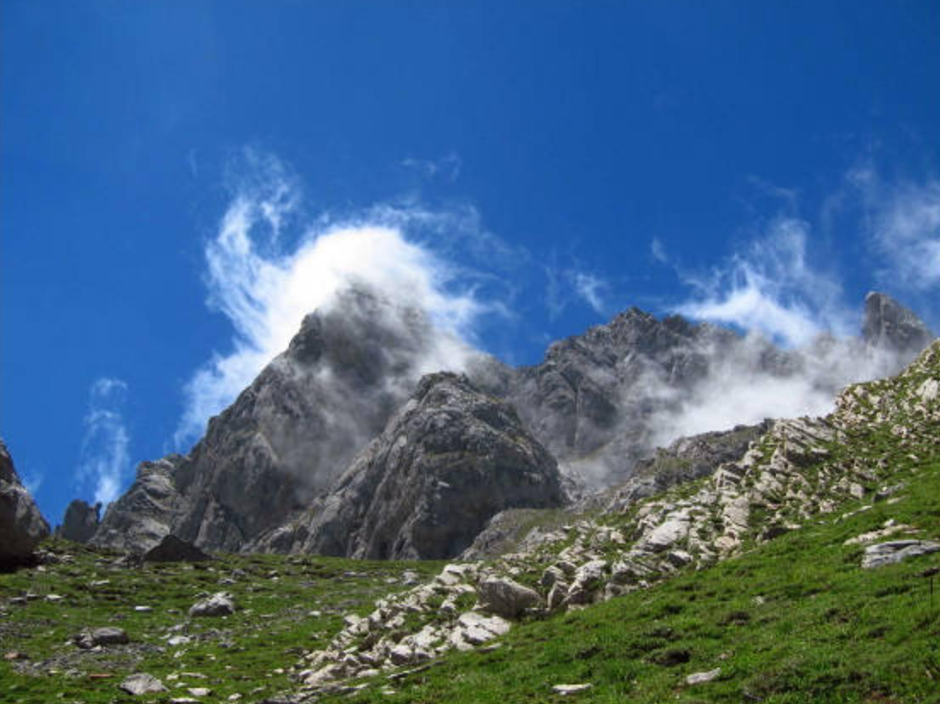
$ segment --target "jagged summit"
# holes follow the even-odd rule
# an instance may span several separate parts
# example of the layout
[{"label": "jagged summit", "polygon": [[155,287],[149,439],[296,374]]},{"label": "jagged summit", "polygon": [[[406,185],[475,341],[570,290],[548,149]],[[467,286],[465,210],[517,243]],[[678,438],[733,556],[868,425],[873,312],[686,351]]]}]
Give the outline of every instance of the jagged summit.
[{"label": "jagged summit", "polygon": [[[486,518],[503,509],[561,501],[554,488],[532,492],[524,487],[527,472],[505,474],[499,459],[525,447],[537,466],[546,477],[558,471],[570,496],[619,484],[631,477],[636,463],[659,446],[690,433],[676,419],[703,403],[721,406],[730,386],[749,391],[751,384],[806,378],[806,386],[828,400],[853,377],[849,368],[865,349],[876,351],[884,373],[894,373],[915,354],[930,332],[911,312],[881,293],[868,296],[863,339],[846,341],[831,340],[810,350],[780,350],[768,341],[674,315],[660,319],[634,307],[579,335],[551,344],[541,364],[514,369],[484,355],[470,353],[458,341],[439,332],[419,309],[397,303],[362,286],[354,286],[337,296],[332,304],[306,316],[284,353],[275,358],[224,412],[210,421],[205,437],[188,453],[141,465],[136,482],[107,512],[92,543],[142,553],[170,533],[207,550],[299,550],[372,557],[443,556],[468,546],[483,525],[467,518],[468,511]],[[431,491],[447,463],[423,450],[447,439],[465,447],[466,459],[484,484],[466,483],[468,495],[499,476],[501,499],[462,506],[446,504],[446,493]],[[429,520],[434,524],[446,547],[414,537]],[[472,438],[490,436],[493,454],[471,450]],[[431,387],[448,390],[439,407],[420,394]],[[421,376],[447,368],[465,370],[467,378],[459,381],[447,376]],[[432,508],[431,496],[452,508],[441,514]],[[396,520],[375,521],[393,513]],[[400,439],[408,449],[396,451]]]},{"label": "jagged summit", "polygon": [[907,355],[913,356],[925,347],[936,337],[918,316],[887,294],[876,292],[871,292],[866,295],[862,331],[863,340],[868,344],[876,347],[885,348]]},{"label": "jagged summit", "polygon": [[108,509],[93,543],[141,552],[151,547],[170,532],[205,549],[235,551],[262,533],[280,525],[336,480],[356,453],[381,432],[390,416],[409,395],[429,358],[437,356],[440,337],[420,310],[397,304],[359,285],[339,294],[331,306],[307,316],[285,352],[274,359],[225,411],[210,420],[205,436],[188,455],[174,455],[155,463],[144,463],[129,491]]}]

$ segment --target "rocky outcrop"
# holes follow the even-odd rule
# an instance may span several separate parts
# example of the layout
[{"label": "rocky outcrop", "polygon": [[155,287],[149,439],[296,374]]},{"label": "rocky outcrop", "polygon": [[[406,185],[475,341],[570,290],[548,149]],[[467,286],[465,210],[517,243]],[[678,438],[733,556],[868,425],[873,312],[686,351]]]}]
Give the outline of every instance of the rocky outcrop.
[{"label": "rocky outcrop", "polygon": [[50,531],[48,524],[42,516],[32,497],[22,483],[14,467],[12,459],[5,444],[0,439],[0,568],[7,568],[28,562],[33,556],[34,551],[40,541],[47,537]]},{"label": "rocky outcrop", "polygon": [[640,460],[634,465],[631,477],[624,483],[580,502],[579,507],[586,508],[593,506],[602,507],[609,511],[620,511],[630,504],[662,492],[673,486],[711,475],[723,464],[737,460],[744,456],[750,445],[772,428],[772,421],[766,420],[761,424],[752,426],[740,425],[730,430],[711,432],[678,439],[665,448],[657,448],[651,456]]},{"label": "rocky outcrop", "polygon": [[93,506],[82,500],[76,498],[67,507],[61,524],[55,530],[55,536],[61,538],[82,544],[88,543],[94,535],[100,522],[100,516],[101,502],[97,503]]},{"label": "rocky outcrop", "polygon": [[904,362],[908,361],[927,346],[936,337],[923,322],[911,311],[886,294],[875,292],[866,295],[862,331],[863,341],[870,346],[895,352],[905,357]]},{"label": "rocky outcrop", "polygon": [[329,487],[357,453],[381,432],[392,413],[407,399],[423,370],[424,360],[433,357],[442,335],[433,331],[427,318],[416,309],[399,306],[365,289],[353,288],[343,294],[330,306],[308,316],[286,351],[272,361],[225,412],[210,420],[206,434],[188,456],[174,456],[141,465],[136,482],[120,500],[111,505],[93,542],[98,545],[144,552],[170,533],[207,550],[236,551],[260,535],[286,522],[292,515],[309,506],[312,498]]},{"label": "rocky outcrop", "polygon": [[512,407],[477,390],[465,377],[444,373],[424,377],[409,402],[393,417],[385,431],[354,462],[326,497],[316,502],[308,517],[296,523],[291,531],[279,531],[261,544],[268,548],[375,559],[437,559],[455,556],[469,545],[492,515],[508,507],[544,507],[561,505],[565,499],[555,461],[540,444],[529,436]]},{"label": "rocky outcrop", "polygon": [[139,465],[136,478],[127,492],[117,501],[111,504],[91,541],[92,545],[139,553],[144,552],[160,542],[171,530],[172,524],[178,513],[178,508],[182,500],[176,484],[176,474],[180,465],[188,460],[184,456],[172,455],[164,459]]}]

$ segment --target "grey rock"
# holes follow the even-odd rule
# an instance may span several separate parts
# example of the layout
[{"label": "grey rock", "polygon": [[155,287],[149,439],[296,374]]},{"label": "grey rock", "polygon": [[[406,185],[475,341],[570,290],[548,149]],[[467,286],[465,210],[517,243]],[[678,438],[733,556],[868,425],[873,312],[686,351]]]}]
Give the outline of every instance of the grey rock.
[{"label": "grey rock", "polygon": [[481,610],[509,618],[516,618],[527,610],[535,608],[541,605],[541,598],[537,592],[508,578],[489,578],[479,584],[478,589]]},{"label": "grey rock", "polygon": [[687,685],[694,686],[712,681],[718,677],[721,673],[721,668],[717,668],[710,671],[693,673],[687,676],[685,681]]},{"label": "grey rock", "polygon": [[372,559],[438,559],[456,556],[465,549],[493,515],[509,507],[537,507],[560,506],[565,502],[557,466],[546,450],[528,434],[511,406],[479,391],[464,377],[443,373],[424,377],[410,401],[390,421],[385,431],[358,457],[327,496],[316,503],[302,532],[308,535],[300,551]]},{"label": "grey rock", "polygon": [[908,362],[936,337],[923,322],[914,313],[886,294],[875,292],[871,292],[866,296],[862,332],[862,338],[866,344],[901,354],[904,358],[904,362]]},{"label": "grey rock", "polygon": [[213,617],[234,614],[236,606],[231,594],[224,592],[219,592],[207,598],[199,601],[190,608],[189,613],[190,617]]},{"label": "grey rock", "polygon": [[562,696],[569,696],[583,692],[592,689],[593,685],[589,683],[582,684],[559,684],[551,686],[553,692]]},{"label": "grey rock", "polygon": [[97,646],[106,646],[126,644],[130,642],[129,636],[123,629],[115,627],[102,627],[87,631],[83,631],[73,638],[73,640],[77,646],[83,649],[90,649]]},{"label": "grey rock", "polygon": [[176,484],[176,477],[180,467],[188,461],[182,455],[172,455],[155,462],[143,462],[138,467],[135,481],[124,495],[109,506],[90,544],[140,554],[159,543],[171,530],[171,525],[182,499]]},{"label": "grey rock", "polygon": [[159,693],[168,691],[161,681],[149,674],[145,673],[135,673],[123,680],[119,686],[120,689],[132,695],[136,696],[153,693]]},{"label": "grey rock", "polygon": [[55,536],[61,538],[82,544],[88,543],[94,535],[100,522],[101,502],[97,503],[93,506],[80,499],[74,499],[67,507],[61,524],[55,529]]},{"label": "grey rock", "polygon": [[39,542],[48,536],[50,532],[48,524],[42,516],[32,497],[22,483],[14,467],[12,459],[5,444],[0,438],[0,568],[10,568],[30,561]]},{"label": "grey rock", "polygon": [[200,562],[212,560],[211,556],[193,545],[173,535],[167,535],[155,546],[146,552],[143,556],[143,561],[154,563],[181,562]]},{"label": "grey rock", "polygon": [[940,551],[940,544],[932,541],[912,540],[896,540],[869,546],[865,549],[861,566],[866,569],[870,569],[898,563],[910,558],[917,557]]}]

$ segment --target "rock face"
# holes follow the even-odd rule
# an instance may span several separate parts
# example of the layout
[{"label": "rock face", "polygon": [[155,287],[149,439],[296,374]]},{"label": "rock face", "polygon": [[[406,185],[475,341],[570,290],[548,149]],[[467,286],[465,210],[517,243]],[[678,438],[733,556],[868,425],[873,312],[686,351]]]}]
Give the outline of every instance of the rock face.
[{"label": "rock face", "polygon": [[224,413],[210,420],[206,435],[187,456],[173,455],[157,462],[141,464],[136,482],[120,500],[111,505],[93,542],[98,545],[144,552],[170,532],[206,550],[236,551],[264,532],[283,524],[293,513],[307,507],[312,498],[329,487],[359,450],[381,432],[391,414],[407,399],[440,338],[422,312],[394,304],[368,291],[352,288],[327,309],[308,316],[286,352],[274,359]]},{"label": "rock face", "polygon": [[527,426],[560,461],[583,457],[626,433],[637,450],[632,460],[638,459],[648,447],[650,429],[645,422],[652,411],[665,401],[649,392],[653,386],[688,387],[706,374],[711,357],[736,344],[739,339],[736,333],[707,324],[694,325],[677,316],[660,320],[633,307],[614,318],[610,323],[592,328],[584,334],[552,343],[542,364],[520,370],[507,392],[507,397],[518,409]]},{"label": "rock face", "polygon": [[928,345],[936,337],[925,324],[911,311],[886,294],[871,292],[866,296],[862,334],[863,340],[869,345],[896,352],[909,359],[913,357]]},{"label": "rock face", "polygon": [[21,482],[5,444],[0,439],[0,568],[12,567],[29,561],[38,543],[49,535],[50,529],[31,496]]},{"label": "rock face", "polygon": [[97,503],[93,506],[82,500],[76,499],[69,504],[64,515],[62,524],[55,529],[55,536],[78,543],[84,544],[89,542],[94,535],[99,525],[101,504]]},{"label": "rock face", "polygon": [[475,389],[466,378],[441,372],[422,379],[412,399],[393,417],[385,431],[358,457],[327,496],[316,503],[306,524],[296,530],[288,547],[282,533],[278,548],[373,559],[435,559],[453,556],[466,548],[492,515],[509,506],[556,507],[565,501],[556,464],[546,450],[526,433],[512,407]]}]

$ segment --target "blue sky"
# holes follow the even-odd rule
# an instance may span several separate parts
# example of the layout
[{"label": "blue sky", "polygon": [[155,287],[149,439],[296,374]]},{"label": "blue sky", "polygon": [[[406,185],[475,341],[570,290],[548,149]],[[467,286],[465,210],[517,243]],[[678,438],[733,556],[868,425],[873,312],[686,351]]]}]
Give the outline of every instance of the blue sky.
[{"label": "blue sky", "polygon": [[[824,329],[851,334],[866,291],[885,289],[940,329],[940,34],[940,5],[930,1],[698,2],[206,2],[6,0],[0,6],[0,432],[50,520],[57,522],[70,498],[109,497],[130,481],[136,463],[188,445],[199,422],[284,336],[284,306],[261,291],[268,276],[286,286],[297,278],[312,241],[330,234],[359,261],[350,232],[370,227],[393,233],[388,243],[392,286],[418,275],[443,323],[471,342],[513,363],[535,363],[551,338],[574,334],[632,304],[659,314],[674,311],[759,331],[791,346]],[[220,381],[217,363],[227,360],[240,369]],[[252,245],[249,253],[233,251],[235,234]],[[312,292],[301,286],[292,311]]]}]

